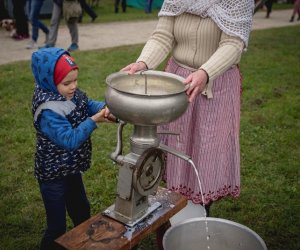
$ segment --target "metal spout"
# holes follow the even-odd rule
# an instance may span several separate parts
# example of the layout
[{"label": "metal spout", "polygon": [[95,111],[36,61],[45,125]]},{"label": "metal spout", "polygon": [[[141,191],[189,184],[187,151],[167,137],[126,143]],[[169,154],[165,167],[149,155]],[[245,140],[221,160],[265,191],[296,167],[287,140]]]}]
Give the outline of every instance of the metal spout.
[{"label": "metal spout", "polygon": [[191,157],[179,151],[168,146],[161,143],[160,143],[158,147],[160,149],[176,156],[186,161],[190,162],[191,158]]}]

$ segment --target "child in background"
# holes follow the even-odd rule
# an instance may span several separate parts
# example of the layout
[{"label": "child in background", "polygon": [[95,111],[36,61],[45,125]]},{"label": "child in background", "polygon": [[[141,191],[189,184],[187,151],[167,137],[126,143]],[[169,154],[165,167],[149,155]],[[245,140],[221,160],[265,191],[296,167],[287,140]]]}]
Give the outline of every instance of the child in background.
[{"label": "child in background", "polygon": [[65,50],[58,48],[45,48],[37,51],[32,54],[32,70],[36,84],[33,96],[32,105],[32,109],[37,139],[36,143],[35,164],[35,176],[38,181],[46,212],[47,223],[47,227],[41,243],[40,249],[55,249],[54,240],[66,232],[66,211],[67,211],[75,226],[90,218],[90,206],[86,194],[81,174],[90,167],[92,150],[90,137],[92,133],[96,128],[96,123],[114,121],[114,118],[106,107],[104,102],[100,102],[91,100],[81,91],[77,87],[78,67],[74,60]]}]

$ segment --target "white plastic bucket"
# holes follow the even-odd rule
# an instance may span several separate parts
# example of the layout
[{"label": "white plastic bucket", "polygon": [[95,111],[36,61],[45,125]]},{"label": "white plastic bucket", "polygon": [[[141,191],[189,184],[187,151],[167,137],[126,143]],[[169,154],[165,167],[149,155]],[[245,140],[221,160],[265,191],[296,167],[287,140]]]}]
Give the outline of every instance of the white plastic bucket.
[{"label": "white plastic bucket", "polygon": [[177,213],[172,217],[170,219],[171,225],[175,225],[179,223],[188,219],[203,217],[207,216],[206,215],[206,212],[204,207],[198,204],[194,204],[191,200],[188,200],[187,206],[185,207]]}]

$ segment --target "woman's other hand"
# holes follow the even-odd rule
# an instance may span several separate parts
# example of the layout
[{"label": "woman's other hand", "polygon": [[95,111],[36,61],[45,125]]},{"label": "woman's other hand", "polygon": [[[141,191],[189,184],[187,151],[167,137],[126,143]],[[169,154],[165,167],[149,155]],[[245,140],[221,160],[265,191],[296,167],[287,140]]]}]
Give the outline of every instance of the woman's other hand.
[{"label": "woman's other hand", "polygon": [[132,63],[121,69],[121,71],[127,71],[129,75],[130,74],[133,74],[138,71],[145,70],[147,69],[147,65],[144,62],[140,61],[141,62]]},{"label": "woman's other hand", "polygon": [[208,76],[206,72],[204,70],[200,69],[192,73],[184,80],[184,84],[189,84],[189,88],[186,90],[186,94],[188,95],[189,102],[192,102],[196,96],[204,90],[207,82],[208,80]]}]

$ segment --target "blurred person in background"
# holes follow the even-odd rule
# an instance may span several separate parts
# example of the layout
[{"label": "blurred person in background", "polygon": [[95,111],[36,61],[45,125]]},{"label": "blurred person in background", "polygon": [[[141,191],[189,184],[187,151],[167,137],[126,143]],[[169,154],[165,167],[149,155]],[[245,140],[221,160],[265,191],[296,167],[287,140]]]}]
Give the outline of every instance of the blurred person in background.
[{"label": "blurred person in background", "polygon": [[295,0],[294,2],[292,15],[289,22],[293,22],[295,18],[295,15],[298,14],[298,18],[297,21],[299,21],[300,19],[300,0]]},{"label": "blurred person in background", "polygon": [[[97,17],[97,15],[93,9],[87,4],[85,0],[79,0],[79,2],[81,6],[83,11],[87,13],[91,18],[91,22],[94,22]],[[83,13],[82,11],[82,14],[79,19],[79,23],[83,22],[82,21]]]},{"label": "blurred person in background", "polygon": [[273,0],[268,0],[265,2],[266,10],[267,8],[266,18],[269,18],[272,11]]},{"label": "blurred person in background", "polygon": [[44,0],[31,0],[30,2],[29,0],[30,10],[29,19],[30,19],[32,27],[32,32],[31,39],[26,47],[28,49],[33,49],[38,48],[37,42],[39,34],[39,29],[40,29],[44,32],[45,36],[46,36],[45,41],[47,41],[49,30],[45,24],[41,21],[39,19],[40,12],[44,2]]},{"label": "blurred person in background", "polygon": [[28,21],[27,17],[25,13],[25,7],[27,0],[12,0],[13,8],[13,13],[15,20],[16,29],[16,33],[13,36],[14,39],[19,40],[28,39],[29,37],[29,28]]},{"label": "blurred person in background", "polygon": [[127,4],[126,0],[115,0],[115,13],[118,13],[119,11],[119,5],[121,1],[122,10],[125,14],[126,10]]},{"label": "blurred person in background", "polygon": [[153,0],[145,0],[145,13],[151,13],[152,12],[152,8]]},{"label": "blurred person in background", "polygon": [[0,0],[0,21],[4,20],[5,19],[10,19],[10,16],[8,14],[7,8],[6,8],[4,0]]},{"label": "blurred person in background", "polygon": [[[55,47],[56,41],[57,41],[59,26],[60,22],[63,11],[63,0],[53,0],[53,7],[51,19],[50,24],[50,28],[49,35],[44,47],[45,48]],[[78,22],[80,15],[78,15],[78,18],[71,18],[67,20],[65,20],[67,24],[71,38],[71,45],[67,48],[68,52],[72,52],[80,49],[78,43],[79,39],[78,28]]]}]

